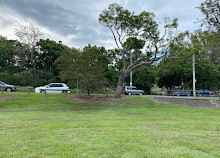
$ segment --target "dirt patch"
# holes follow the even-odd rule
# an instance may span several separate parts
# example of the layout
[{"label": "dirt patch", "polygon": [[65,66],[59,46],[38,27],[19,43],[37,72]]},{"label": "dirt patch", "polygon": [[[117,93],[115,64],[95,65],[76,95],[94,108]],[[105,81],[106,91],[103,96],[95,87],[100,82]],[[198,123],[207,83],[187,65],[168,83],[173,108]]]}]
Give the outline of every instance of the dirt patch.
[{"label": "dirt patch", "polygon": [[88,101],[95,102],[99,102],[99,101],[103,102],[104,101],[115,100],[117,99],[112,96],[96,95],[83,96],[81,95],[66,95],[66,97],[70,100],[72,100],[80,102]]},{"label": "dirt patch", "polygon": [[72,94],[64,96],[71,102],[76,103],[75,107],[81,109],[81,110],[90,109],[96,109],[94,110],[103,109],[111,109],[120,107],[124,107],[126,105],[124,104],[120,104],[114,101],[118,100],[119,99],[112,97],[114,96],[97,95],[84,96],[78,95],[70,95]]},{"label": "dirt patch", "polygon": [[12,97],[0,97],[0,103],[10,100]]},{"label": "dirt patch", "polygon": [[217,103],[218,105],[219,101],[208,100],[202,99],[192,99],[176,98],[172,98],[156,97],[152,97],[155,102],[160,103],[164,103],[177,105],[181,105],[190,107],[207,108],[220,108],[215,104]]}]

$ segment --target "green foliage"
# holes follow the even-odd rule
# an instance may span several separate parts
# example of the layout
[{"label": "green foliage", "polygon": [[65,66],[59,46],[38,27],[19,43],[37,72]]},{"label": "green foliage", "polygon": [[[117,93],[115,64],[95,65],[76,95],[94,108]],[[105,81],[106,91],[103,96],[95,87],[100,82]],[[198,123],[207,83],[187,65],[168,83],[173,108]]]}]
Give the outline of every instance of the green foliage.
[{"label": "green foliage", "polygon": [[83,51],[80,51],[74,48],[66,52],[58,58],[56,62],[61,71],[61,75],[62,79],[74,80],[78,80],[79,81],[79,85],[83,94],[87,93],[85,92],[97,91],[101,90],[106,82],[105,74],[106,64],[108,65],[107,60],[104,54],[99,50],[103,50],[95,46],[91,47],[93,46],[87,45],[89,46],[84,47]]},{"label": "green foliage", "polygon": [[8,84],[12,84],[18,86],[20,85],[20,81],[17,75],[13,75],[8,73],[1,72],[0,75],[0,81],[2,81]]},{"label": "green foliage", "polygon": [[166,88],[171,87],[169,88],[173,88],[176,86],[180,86],[186,88],[192,88],[192,54],[195,54],[196,63],[196,87],[199,88],[215,89],[215,90],[219,88],[219,84],[220,72],[219,66],[212,64],[213,62],[210,57],[213,54],[208,52],[209,49],[207,49],[210,41],[210,34],[206,31],[202,32],[201,30],[197,30],[195,33],[191,34],[188,32],[181,33],[176,37],[174,41],[171,45],[171,49],[170,56],[166,59],[160,62],[159,66],[158,77],[159,77],[158,84],[161,87],[165,86]]},{"label": "green foliage", "polygon": [[[51,82],[55,82],[56,80],[56,79],[52,72],[45,70],[34,70],[32,67],[31,69],[25,70],[21,72],[18,74],[17,75],[18,78],[20,83],[20,86],[35,86],[35,87],[45,85]],[[36,78],[36,82],[35,85],[33,85],[34,76],[33,75],[35,73],[36,73],[35,80]]]},{"label": "green foliage", "polygon": [[150,66],[142,67],[140,68],[135,71],[134,70],[133,79],[133,84],[139,89],[143,89],[146,94],[150,94],[151,93],[151,89],[156,82],[156,76],[157,74],[155,69],[157,68],[154,66],[148,65]]},{"label": "green foliage", "polygon": [[119,73],[120,72],[116,71],[115,67],[109,66],[108,70],[105,72],[105,76],[107,80],[107,85],[106,83],[107,86],[112,88],[116,88],[119,75]]},{"label": "green foliage", "polygon": [[0,36],[0,72],[3,72],[14,73],[22,70],[26,65],[25,60],[26,62],[27,55],[29,52],[28,47],[19,42],[15,40],[7,40],[7,38]]},{"label": "green foliage", "polygon": [[201,3],[202,4],[198,7],[202,13],[205,17],[202,21],[202,24],[207,24],[209,28],[209,29],[213,30],[212,29],[220,31],[220,5],[219,0],[205,0],[205,2]]},{"label": "green foliage", "polygon": [[68,49],[68,47],[63,45],[61,42],[57,43],[54,41],[47,39],[45,40],[41,39],[38,43],[37,41],[37,46],[41,46],[40,47],[41,52],[39,54],[37,58],[38,62],[37,67],[39,69],[43,69],[47,70],[54,71],[55,69],[54,63],[57,58]]}]

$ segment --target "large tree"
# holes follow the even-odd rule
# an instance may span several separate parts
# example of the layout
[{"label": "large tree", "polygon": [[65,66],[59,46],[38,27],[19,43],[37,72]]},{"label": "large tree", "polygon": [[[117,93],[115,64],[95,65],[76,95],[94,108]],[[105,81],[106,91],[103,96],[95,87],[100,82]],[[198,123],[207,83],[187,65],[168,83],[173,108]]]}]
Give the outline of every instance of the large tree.
[{"label": "large tree", "polygon": [[16,28],[15,30],[15,34],[19,37],[19,39],[21,42],[26,44],[29,45],[30,50],[31,54],[30,56],[31,64],[34,68],[35,66],[34,51],[35,53],[36,49],[37,42],[41,39],[43,34],[42,33],[38,27],[33,24],[33,22],[32,24],[30,21],[28,26],[21,26],[20,28]]},{"label": "large tree", "polygon": [[36,60],[35,55],[39,49],[37,49],[37,42],[41,39],[43,35],[39,28],[32,23],[30,21],[28,26],[21,26],[20,28],[16,28],[15,30],[15,34],[19,37],[19,40],[23,43],[28,45],[31,53],[30,56],[30,63],[33,71],[33,82],[35,86],[37,73],[36,70]]},{"label": "large tree", "polygon": [[[168,52],[168,47],[170,39],[171,30],[177,27],[177,18],[171,21],[167,18],[165,18],[166,23],[164,27],[165,32],[161,37],[158,25],[154,19],[154,14],[150,12],[146,12],[144,11],[137,15],[125,9],[121,6],[115,3],[109,5],[108,9],[104,10],[99,17],[99,22],[104,26],[110,29],[116,44],[119,51],[118,55],[122,64],[122,68],[121,69],[116,91],[116,97],[120,99],[123,88],[123,83],[126,78],[131,71],[136,69],[142,66],[151,64],[163,58]],[[140,40],[144,41],[143,49],[146,48],[146,52],[141,51],[135,56],[136,60],[130,66],[127,60],[130,53],[134,51],[135,47],[136,40]]]}]

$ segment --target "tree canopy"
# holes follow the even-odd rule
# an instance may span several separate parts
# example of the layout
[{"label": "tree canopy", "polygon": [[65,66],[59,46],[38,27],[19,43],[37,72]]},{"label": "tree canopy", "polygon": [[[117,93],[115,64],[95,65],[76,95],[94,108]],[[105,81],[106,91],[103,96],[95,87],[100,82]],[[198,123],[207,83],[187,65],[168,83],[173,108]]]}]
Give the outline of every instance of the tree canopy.
[{"label": "tree canopy", "polygon": [[205,17],[202,21],[202,24],[207,24],[208,28],[212,30],[212,29],[220,31],[220,4],[219,0],[205,0],[205,2],[201,3],[202,4],[198,7]]},{"label": "tree canopy", "polygon": [[86,92],[97,91],[103,88],[106,82],[106,80],[104,70],[106,66],[105,57],[101,52],[102,48],[99,48],[95,46],[91,47],[93,46],[88,45],[81,51],[77,49],[73,48],[63,54],[56,60],[56,64],[57,64],[61,71],[61,76],[63,79],[70,80],[78,80],[82,93],[85,95]]}]

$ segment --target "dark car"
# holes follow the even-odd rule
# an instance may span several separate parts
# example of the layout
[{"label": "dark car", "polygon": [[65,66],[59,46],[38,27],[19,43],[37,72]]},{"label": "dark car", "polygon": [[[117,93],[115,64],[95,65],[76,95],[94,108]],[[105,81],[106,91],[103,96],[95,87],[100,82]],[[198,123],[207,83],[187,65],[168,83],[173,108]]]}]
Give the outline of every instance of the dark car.
[{"label": "dark car", "polygon": [[172,95],[177,96],[189,96],[191,95],[187,92],[183,90],[178,90],[172,93],[174,94]]},{"label": "dark car", "polygon": [[15,92],[16,91],[16,87],[14,85],[10,85],[5,83],[1,81],[0,82],[0,90],[4,89],[2,90],[9,92]]},{"label": "dark car", "polygon": [[214,93],[213,92],[206,89],[197,89],[196,92],[196,94],[201,95],[213,95]]}]

